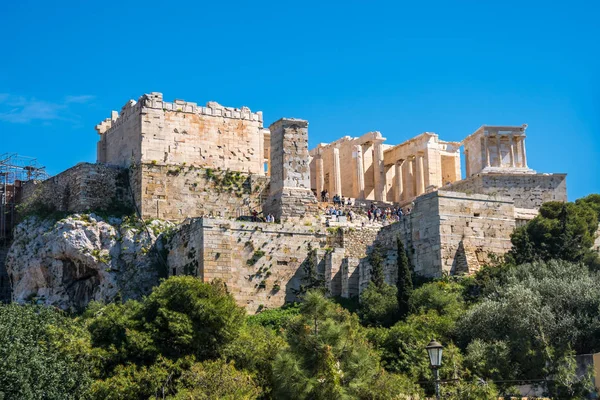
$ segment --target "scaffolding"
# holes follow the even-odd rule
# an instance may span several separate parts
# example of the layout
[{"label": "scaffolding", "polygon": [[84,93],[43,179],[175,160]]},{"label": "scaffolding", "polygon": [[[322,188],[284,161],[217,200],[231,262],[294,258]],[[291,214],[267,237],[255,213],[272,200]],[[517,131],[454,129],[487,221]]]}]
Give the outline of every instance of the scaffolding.
[{"label": "scaffolding", "polygon": [[5,153],[0,155],[0,247],[7,244],[10,240],[12,235],[12,230],[16,221],[16,206],[19,199],[22,183],[30,181],[42,181],[50,178],[45,168],[38,163],[37,159],[29,157],[21,156],[15,153]]}]

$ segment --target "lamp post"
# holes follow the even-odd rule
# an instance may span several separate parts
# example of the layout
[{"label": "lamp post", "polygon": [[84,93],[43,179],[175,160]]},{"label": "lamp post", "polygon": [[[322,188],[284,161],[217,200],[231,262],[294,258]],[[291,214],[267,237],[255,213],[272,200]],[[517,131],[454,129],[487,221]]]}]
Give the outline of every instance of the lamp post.
[{"label": "lamp post", "polygon": [[440,398],[440,387],[439,374],[438,370],[441,365],[442,359],[442,354],[443,346],[434,339],[432,339],[430,343],[427,345],[426,349],[428,353],[431,368],[433,369],[435,384],[436,399],[439,400]]}]

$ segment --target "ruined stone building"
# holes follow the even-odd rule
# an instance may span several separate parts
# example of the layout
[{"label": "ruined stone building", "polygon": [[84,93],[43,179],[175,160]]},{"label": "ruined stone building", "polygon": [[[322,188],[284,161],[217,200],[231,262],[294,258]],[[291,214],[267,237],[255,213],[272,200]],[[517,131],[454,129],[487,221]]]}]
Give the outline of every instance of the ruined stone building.
[{"label": "ruined stone building", "polygon": [[329,144],[321,143],[311,151],[311,186],[317,194],[326,189],[331,195],[338,195],[361,200],[370,200],[405,204],[420,195],[461,179],[460,156],[460,143],[441,141],[437,134],[426,132],[398,145],[391,145],[384,143],[386,139],[378,132],[370,132],[358,138],[344,137]]},{"label": "ruined stone building", "polygon": [[[332,295],[357,296],[370,280],[369,255],[377,245],[384,253],[386,279],[392,284],[396,278],[396,239],[403,242],[416,273],[426,276],[474,272],[490,259],[491,254],[502,255],[511,248],[510,235],[517,226],[534,217],[543,201],[566,201],[566,174],[537,173],[528,167],[525,146],[526,126],[483,126],[460,142],[442,141],[436,133],[426,132],[399,144],[388,144],[380,132],[370,132],[355,138],[347,137],[308,149],[308,121],[283,117],[264,129],[262,112],[253,113],[247,108],[228,108],[211,101],[205,106],[179,100],[172,103],[164,101],[161,93],[152,93],[130,102],[96,127],[99,135],[97,164],[79,164],[39,185],[30,184],[23,186],[23,201],[39,201],[58,209],[75,213],[130,204],[143,219],[164,219],[181,224],[169,244],[168,274],[193,274],[204,281],[221,278],[238,301],[252,312],[264,307],[274,307],[294,299],[310,267],[317,270]],[[381,207],[401,206],[412,211],[396,222],[386,226],[332,223],[328,230],[321,222],[322,212],[314,194],[325,190],[354,199],[357,214],[374,203]],[[273,215],[282,223],[249,222],[246,217],[254,211]],[[461,172],[460,148],[464,148],[466,175]]]}]

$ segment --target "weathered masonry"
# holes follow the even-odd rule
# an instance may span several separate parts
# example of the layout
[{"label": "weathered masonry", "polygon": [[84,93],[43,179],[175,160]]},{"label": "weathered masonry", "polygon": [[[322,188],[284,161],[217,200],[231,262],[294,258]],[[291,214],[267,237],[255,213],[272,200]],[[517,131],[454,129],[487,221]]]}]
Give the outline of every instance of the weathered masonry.
[{"label": "weathered masonry", "polygon": [[410,202],[415,197],[461,179],[459,143],[442,141],[436,134],[427,132],[398,145],[393,146],[384,143],[386,139],[378,132],[371,132],[357,138],[345,137],[329,144],[321,143],[311,151],[311,187],[317,194],[326,189],[332,196],[336,194],[358,199],[393,202],[403,204]]},{"label": "weathered masonry", "polygon": [[113,111],[111,117],[106,119],[96,126],[100,139],[97,146],[97,162],[121,166],[143,163],[162,165],[177,164],[185,164],[208,168],[237,171],[252,174],[265,175],[265,157],[269,152],[265,150],[265,142],[268,138],[268,131],[263,128],[262,112],[253,113],[248,107],[236,108],[224,107],[215,102],[208,102],[206,106],[199,106],[195,103],[176,99],[173,103],[164,101],[161,93],[155,92],[141,96],[137,101],[131,100],[123,106],[120,113]]},{"label": "weathered masonry", "polygon": [[465,139],[463,141],[465,149],[466,167],[466,176],[469,177],[480,172],[487,173],[491,172],[500,173],[536,173],[528,167],[525,144],[526,131],[527,125],[525,124],[521,126],[482,126],[476,131]]}]

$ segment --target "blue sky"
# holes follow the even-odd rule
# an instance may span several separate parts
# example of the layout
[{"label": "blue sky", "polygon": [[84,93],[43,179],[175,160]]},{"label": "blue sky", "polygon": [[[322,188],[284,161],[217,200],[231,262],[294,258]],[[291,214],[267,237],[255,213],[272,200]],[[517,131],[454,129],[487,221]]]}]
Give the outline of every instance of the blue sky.
[{"label": "blue sky", "polygon": [[428,130],[447,140],[460,140],[484,124],[529,124],[527,146],[530,167],[542,172],[568,172],[568,192],[571,200],[600,190],[600,3],[596,1],[542,2],[532,1],[312,2],[235,2],[175,2],[155,1],[127,2],[5,1],[0,14],[0,153],[13,152],[35,157],[54,174],[82,161],[95,161],[96,124],[131,99],[152,91],[163,92],[166,100],[181,99],[203,103],[213,100],[226,105],[264,111],[266,125],[282,116],[308,119],[311,146],[347,135],[357,136],[376,129],[395,144]]}]

